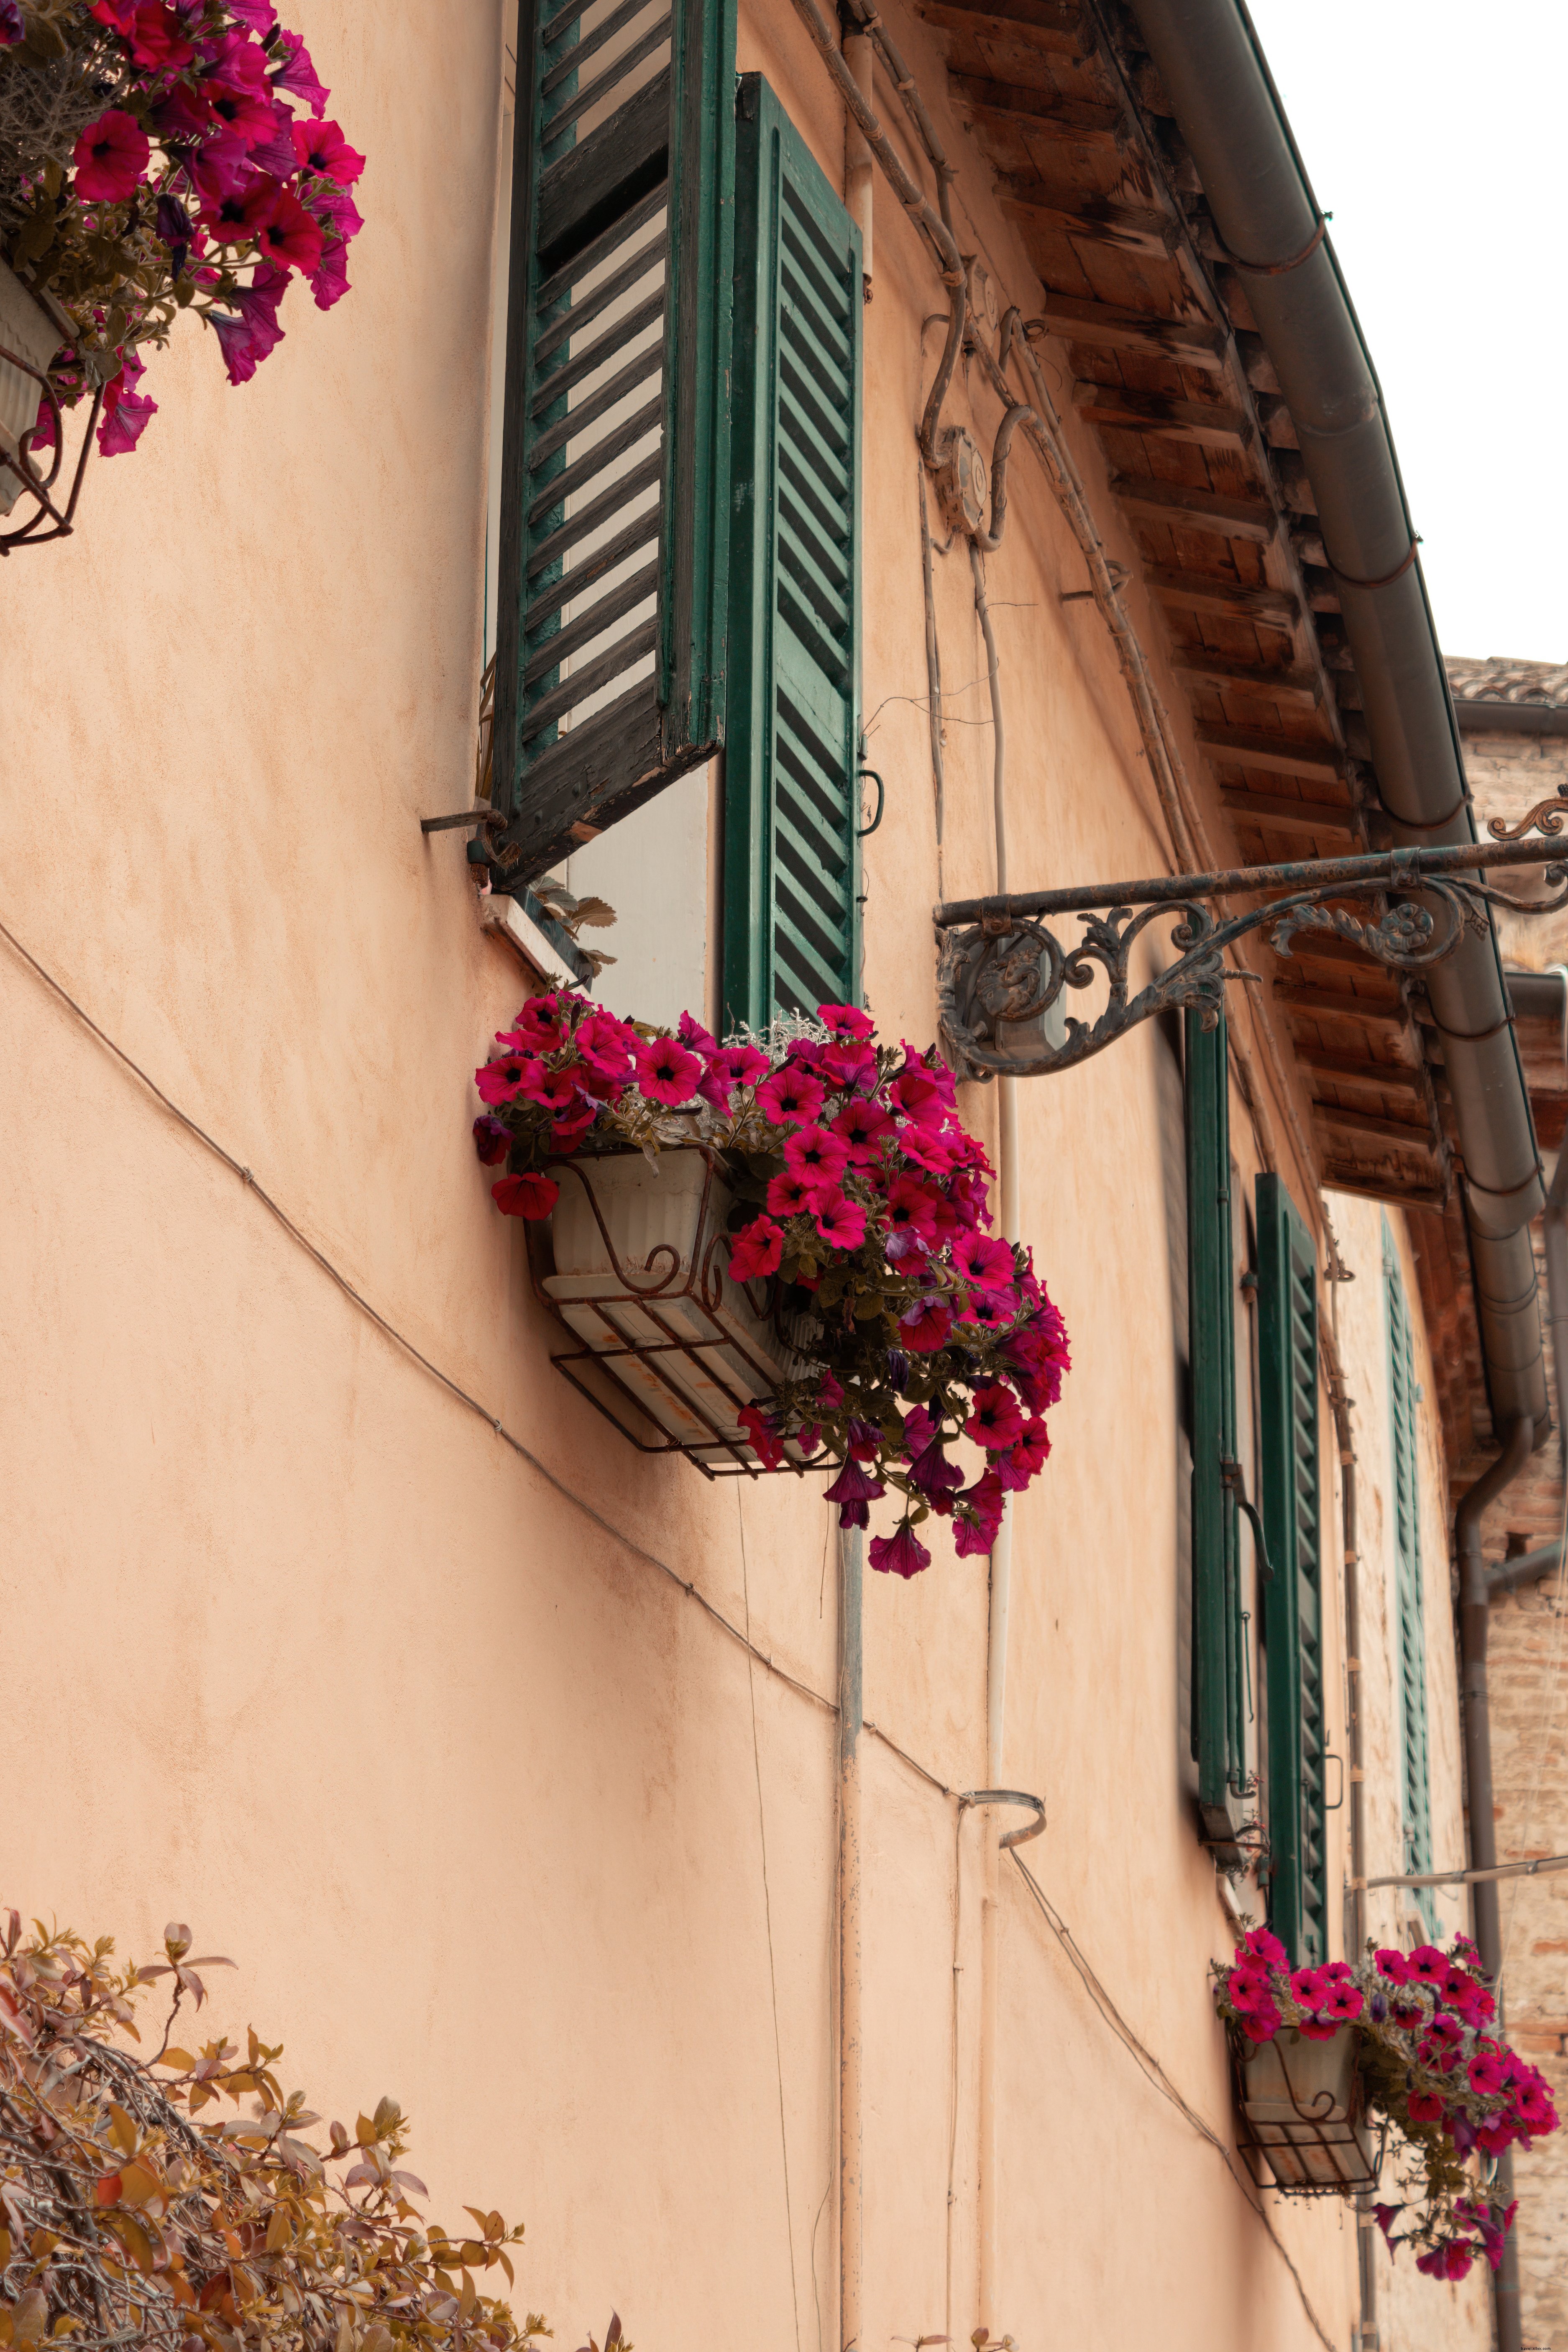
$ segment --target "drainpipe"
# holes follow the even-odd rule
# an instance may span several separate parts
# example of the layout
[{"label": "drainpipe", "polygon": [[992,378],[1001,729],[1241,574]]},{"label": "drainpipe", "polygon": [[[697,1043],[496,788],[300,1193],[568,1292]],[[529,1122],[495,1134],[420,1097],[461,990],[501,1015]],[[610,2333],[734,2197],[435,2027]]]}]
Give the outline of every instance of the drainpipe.
[{"label": "drainpipe", "polygon": [[862,1601],[864,1539],[861,1530],[848,1529],[840,1534],[838,1811],[839,2032],[838,2137],[840,2345],[846,2352],[859,2345],[862,2327],[863,2183],[862,2119],[863,2106],[862,1925],[860,1737],[863,1726]]},{"label": "drainpipe", "polygon": [[[1568,1347],[1568,1142],[1559,1153],[1543,1217],[1543,1242],[1548,1289],[1548,1326],[1564,1470],[1568,1474],[1568,1420],[1564,1416],[1563,1399],[1567,1394],[1565,1353]],[[1555,964],[1543,973],[1510,971],[1507,976],[1511,1010],[1526,1017],[1559,1017],[1561,1044],[1564,1061],[1568,1065],[1568,966]],[[1522,1572],[1514,1580],[1529,1580]]]},{"label": "drainpipe", "polygon": [[[1460,1613],[1465,1752],[1468,1801],[1470,1862],[1475,1870],[1494,1868],[1497,1861],[1488,1686],[1489,1580],[1481,1546],[1481,1521],[1486,1509],[1528,1464],[1533,1446],[1534,1428],[1529,1414],[1521,1415],[1509,1427],[1502,1454],[1467,1495],[1456,1513],[1455,1528],[1460,1574]],[[1510,2231],[1494,2284],[1499,2352],[1522,2352],[1516,2234]],[[1496,1980],[1501,1970],[1500,1912],[1497,1881],[1476,1884],[1472,1896],[1476,1937],[1483,1970]],[[1504,2204],[1511,2200],[1512,2171],[1510,2153],[1499,2160],[1496,2187]],[[1499,2027],[1502,2024],[1501,1988],[1499,1984]]]}]

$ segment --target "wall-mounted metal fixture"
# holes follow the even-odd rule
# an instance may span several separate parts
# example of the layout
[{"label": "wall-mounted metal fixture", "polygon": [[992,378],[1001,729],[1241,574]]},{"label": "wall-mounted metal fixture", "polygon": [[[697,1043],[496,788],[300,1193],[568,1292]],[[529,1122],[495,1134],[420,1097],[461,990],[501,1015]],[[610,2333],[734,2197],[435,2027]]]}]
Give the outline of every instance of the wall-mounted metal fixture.
[{"label": "wall-mounted metal fixture", "polygon": [[[1042,1075],[1080,1064],[1155,1013],[1194,1006],[1210,1027],[1219,1016],[1226,982],[1260,978],[1224,967],[1224,950],[1258,930],[1281,957],[1289,954],[1297,933],[1328,932],[1396,971],[1419,974],[1453,954],[1467,932],[1486,933],[1490,904],[1528,914],[1550,913],[1568,904],[1568,866],[1562,843],[1512,838],[1493,844],[1381,853],[940,903],[932,911],[939,936],[938,996],[943,1044],[955,1069],[967,1077]],[[1047,1015],[1068,991],[1089,988],[1102,973],[1110,986],[1109,1003],[1092,1023],[1068,1017],[1059,1045],[1037,1031],[1023,1052],[1008,1052],[1005,1029]],[[1130,960],[1139,938],[1162,916],[1170,916],[1178,960],[1139,992],[1130,995]],[[1559,895],[1535,901],[1516,898],[1481,878],[1485,868],[1540,866]],[[1255,896],[1265,901],[1217,923],[1204,900]],[[1047,925],[1047,918],[1079,915],[1086,936],[1065,947]],[[1360,898],[1385,900],[1375,919],[1362,920],[1339,902]],[[1542,803],[1528,821],[1551,831],[1566,801]]]}]

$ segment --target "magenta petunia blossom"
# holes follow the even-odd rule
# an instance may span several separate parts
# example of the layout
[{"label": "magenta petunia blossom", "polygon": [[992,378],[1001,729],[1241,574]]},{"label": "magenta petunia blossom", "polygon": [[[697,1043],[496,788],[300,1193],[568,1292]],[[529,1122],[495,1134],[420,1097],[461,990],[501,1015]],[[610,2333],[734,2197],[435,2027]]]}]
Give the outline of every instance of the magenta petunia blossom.
[{"label": "magenta petunia blossom", "polygon": [[639,1044],[634,1056],[637,1086],[646,1097],[668,1108],[679,1108],[690,1101],[703,1073],[700,1059],[671,1036]]},{"label": "magenta petunia blossom", "polygon": [[283,29],[279,35],[279,48],[285,63],[271,75],[273,86],[300,100],[313,115],[321,116],[330,97],[330,89],[321,82],[316,73],[302,36]]},{"label": "magenta petunia blossom", "polygon": [[552,1179],[532,1172],[506,1176],[491,1186],[492,1196],[502,1213],[537,1221],[551,1213],[559,1197],[559,1186]]},{"label": "magenta petunia blossom", "polygon": [[908,1234],[926,1250],[934,1243],[936,1235],[936,1216],[934,1198],[927,1188],[912,1178],[900,1177],[890,1186],[888,1196],[888,1224],[890,1234]]},{"label": "magenta petunia blossom", "polygon": [[1273,1996],[1270,1976],[1266,1969],[1239,1962],[1233,1969],[1226,1988],[1231,2004],[1239,2013],[1245,2014],[1272,2005]]},{"label": "magenta petunia blossom", "polygon": [[1435,1947],[1427,1945],[1415,1948],[1408,1957],[1409,1980],[1439,1987],[1446,1982],[1449,1965],[1446,1956]]},{"label": "magenta petunia blossom", "polygon": [[[277,11],[272,0],[226,0],[228,15],[259,38],[265,37],[277,23]],[[290,37],[286,34],[282,37],[286,42]]]},{"label": "magenta petunia blossom", "polygon": [[1500,2057],[1493,2053],[1481,2053],[1471,2058],[1466,2070],[1471,2089],[1483,2095],[1492,2095],[1501,2092],[1506,2086],[1506,2071]]},{"label": "magenta petunia blossom", "polygon": [[1285,1968],[1288,1957],[1283,1942],[1270,1929],[1260,1927],[1248,1930],[1243,1938],[1243,1948],[1250,1955],[1270,1968]]},{"label": "magenta petunia blossom", "polygon": [[954,1244],[952,1254],[953,1266],[963,1280],[981,1292],[1010,1288],[1016,1277],[1016,1265],[1013,1249],[1007,1243],[970,1232]]},{"label": "magenta petunia blossom", "polygon": [[312,198],[312,209],[330,231],[347,242],[351,242],[363,226],[363,221],[349,192],[332,184],[316,192]]},{"label": "magenta petunia blossom", "polygon": [[575,1076],[571,1068],[551,1068],[542,1061],[530,1058],[521,1065],[518,1083],[518,1093],[523,1099],[532,1101],[557,1114],[569,1112],[579,1099]]},{"label": "magenta petunia blossom", "polygon": [[1399,1948],[1381,1948],[1376,1950],[1374,1956],[1375,1965],[1380,1974],[1393,1983],[1405,1984],[1411,1980],[1411,1967],[1408,1956]]},{"label": "magenta petunia blossom", "polygon": [[1359,1989],[1347,1982],[1340,1981],[1331,1986],[1323,2003],[1323,2012],[1329,2019],[1350,2022],[1361,2015],[1364,2007],[1364,1998]]},{"label": "magenta petunia blossom", "polygon": [[151,151],[148,137],[133,116],[121,109],[110,109],[81,131],[73,150],[77,193],[96,202],[121,202],[131,198],[147,166]]},{"label": "magenta petunia blossom", "polygon": [[101,416],[96,437],[100,453],[105,457],[132,451],[159,404],[149,397],[136,393],[132,388],[144,372],[144,363],[132,352],[125,354],[120,373],[106,385]]},{"label": "magenta petunia blossom", "polygon": [[777,1433],[759,1406],[752,1404],[742,1409],[738,1417],[740,1425],[745,1430],[751,1446],[764,1467],[771,1470],[779,1467],[784,1460],[784,1450]]},{"label": "magenta petunia blossom", "polygon": [[959,1557],[968,1557],[990,1551],[1001,1528],[1005,1499],[998,1481],[989,1472],[955,1499],[954,1546]]},{"label": "magenta petunia blossom", "polygon": [[786,1171],[770,1180],[766,1193],[766,1206],[773,1215],[785,1217],[811,1213],[818,1197],[818,1188]]},{"label": "magenta petunia blossom", "polygon": [[940,1128],[942,1122],[943,1105],[937,1087],[929,1071],[916,1064],[900,1070],[889,1079],[886,1090],[889,1101],[897,1109],[921,1124]]},{"label": "magenta petunia blossom", "polygon": [[862,1010],[847,1004],[829,1003],[817,1006],[817,1014],[822,1023],[838,1037],[863,1040],[874,1034],[875,1024],[871,1017]]},{"label": "magenta petunia blossom", "polygon": [[1409,2094],[1408,2105],[1412,2119],[1418,2121],[1440,2121],[1445,2112],[1445,2103],[1441,2096],[1434,2093],[1415,2091]]},{"label": "magenta petunia blossom", "polygon": [[820,1050],[817,1064],[819,1070],[837,1086],[847,1090],[869,1089],[874,1086],[877,1075],[877,1061],[874,1046],[861,1041],[837,1040]]},{"label": "magenta petunia blossom", "polygon": [[122,36],[127,41],[132,61],[140,67],[155,71],[175,68],[189,62],[195,54],[174,9],[157,0],[140,0]]},{"label": "magenta petunia blossom", "polygon": [[930,1566],[931,1552],[916,1537],[911,1527],[905,1520],[891,1538],[873,1538],[869,1546],[870,1564],[874,1570],[892,1573],[908,1580]]},{"label": "magenta petunia blossom", "polygon": [[737,1234],[729,1264],[730,1276],[739,1283],[771,1276],[781,1264],[784,1237],[780,1227],[768,1217],[761,1215]]},{"label": "magenta petunia blossom", "polygon": [[852,1165],[868,1167],[875,1158],[879,1142],[894,1131],[894,1122],[887,1112],[870,1102],[858,1098],[848,1103],[831,1121],[833,1132],[846,1144]]},{"label": "magenta petunia blossom", "polygon": [[1247,2015],[1242,2020],[1243,2031],[1248,2039],[1259,2043],[1272,2039],[1279,2031],[1281,2021],[1279,2011],[1272,2002]]},{"label": "magenta petunia blossom", "polygon": [[858,1248],[864,1239],[867,1221],[867,1212],[864,1206],[837,1192],[820,1202],[814,1213],[816,1230],[819,1235],[836,1248],[848,1251]]},{"label": "magenta petunia blossom", "polygon": [[493,1166],[506,1159],[511,1141],[510,1132],[501,1121],[488,1114],[482,1114],[473,1121],[473,1134],[477,1154],[482,1164]]},{"label": "magenta petunia blossom", "polygon": [[19,0],[0,0],[0,47],[7,47],[21,42],[25,37],[26,29],[20,12]]},{"label": "magenta petunia blossom", "polygon": [[779,1125],[815,1119],[823,1106],[826,1091],[819,1081],[802,1070],[786,1066],[757,1089],[757,1101],[770,1123]]},{"label": "magenta petunia blossom", "polygon": [[493,1107],[514,1099],[521,1088],[525,1074],[538,1066],[531,1058],[516,1053],[511,1053],[484,1066],[475,1071],[475,1083],[481,1100]]},{"label": "magenta petunia blossom", "polygon": [[[870,1501],[879,1499],[885,1492],[884,1485],[873,1477],[858,1464],[851,1460],[846,1463],[836,1479],[825,1491],[825,1499],[840,1507],[840,1526],[866,1525],[864,1511]],[[857,1520],[846,1516],[850,1510],[859,1510],[863,1515]]]},{"label": "magenta petunia blossom", "polygon": [[1024,1421],[1016,1398],[1009,1388],[997,1381],[974,1391],[970,1416],[964,1425],[964,1435],[989,1450],[1003,1450],[1013,1446],[1023,1434]]},{"label": "magenta petunia blossom", "polygon": [[952,1326],[952,1310],[940,1294],[931,1293],[914,1301],[900,1317],[899,1330],[901,1346],[914,1353],[934,1353],[945,1345]]},{"label": "magenta petunia blossom", "polygon": [[289,189],[278,187],[256,224],[258,247],[262,257],[279,267],[296,268],[308,278],[320,266],[325,239],[321,226]]},{"label": "magenta petunia blossom", "polygon": [[784,1154],[786,1170],[824,1194],[837,1184],[848,1165],[848,1150],[842,1139],[815,1122],[799,1128],[785,1141]]},{"label": "magenta petunia blossom", "polygon": [[333,181],[342,187],[351,186],[363,173],[366,158],[347,142],[337,122],[323,121],[293,123],[292,141],[300,169]]}]

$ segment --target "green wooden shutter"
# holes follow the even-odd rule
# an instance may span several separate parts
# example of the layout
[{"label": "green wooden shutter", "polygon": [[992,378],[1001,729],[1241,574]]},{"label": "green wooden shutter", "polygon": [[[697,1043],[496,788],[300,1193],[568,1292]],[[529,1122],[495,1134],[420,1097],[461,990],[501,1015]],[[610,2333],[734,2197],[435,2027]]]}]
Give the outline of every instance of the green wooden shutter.
[{"label": "green wooden shutter", "polygon": [[1320,1460],[1317,1264],[1314,1239],[1278,1176],[1262,1175],[1257,1184],[1260,1397],[1261,1508],[1272,1575],[1264,1600],[1268,1724],[1268,1830],[1272,1859],[1270,1913],[1275,1930],[1300,1966],[1328,1958],[1327,1838],[1324,1805],[1326,1734],[1321,1561],[1321,1478]]},{"label": "green wooden shutter", "polygon": [[497,626],[493,799],[508,818],[497,881],[525,882],[710,755],[722,737],[725,620],[730,244],[732,230],[734,0],[521,0],[517,73]]},{"label": "green wooden shutter", "polygon": [[857,796],[860,630],[860,447],[863,300],[859,232],[763,79],[748,74],[738,83],[729,688],[725,803],[723,1024],[763,1025],[778,1013],[858,997]]},{"label": "green wooden shutter", "polygon": [[1251,1792],[1246,1758],[1245,1685],[1237,1501],[1224,1468],[1236,1455],[1236,1375],[1233,1234],[1228,1134],[1228,1047],[1226,1017],[1205,1031],[1196,1011],[1184,1014],[1188,1183],[1188,1278],[1192,1431],[1193,1748],[1198,1766],[1200,1806],[1209,1839],[1223,1842],[1241,1821],[1240,1801]]},{"label": "green wooden shutter", "polygon": [[[1383,1252],[1387,1330],[1397,1624],[1398,1687],[1405,1872],[1424,1874],[1433,1868],[1430,1819],[1426,1656],[1415,1431],[1415,1352],[1411,1320],[1392,1232],[1385,1215],[1383,1222]],[[1434,1890],[1416,1890],[1416,1900],[1431,1937],[1437,1933]]]}]

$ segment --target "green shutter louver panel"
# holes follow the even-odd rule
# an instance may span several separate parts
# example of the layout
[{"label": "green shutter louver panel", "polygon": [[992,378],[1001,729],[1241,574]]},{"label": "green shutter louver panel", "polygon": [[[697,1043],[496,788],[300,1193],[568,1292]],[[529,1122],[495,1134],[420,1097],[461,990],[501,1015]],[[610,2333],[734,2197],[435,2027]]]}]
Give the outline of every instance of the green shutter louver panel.
[{"label": "green shutter louver panel", "polygon": [[1184,1014],[1187,1147],[1189,1343],[1192,1390],[1193,1740],[1198,1769],[1200,1807],[1210,1841],[1223,1841],[1241,1822],[1241,1801],[1252,1791],[1246,1759],[1245,1661],[1237,1501],[1224,1467],[1236,1457],[1236,1428],[1233,1230],[1228,1136],[1228,1045],[1226,1018],[1206,1031],[1195,1011]]},{"label": "green shutter louver panel", "polygon": [[860,642],[860,463],[863,287],[859,232],[765,81],[750,74],[738,83],[728,720],[725,803],[724,1024],[763,1026],[778,1013],[858,997],[857,786]]},{"label": "green shutter louver panel", "polygon": [[583,838],[624,816],[712,751],[722,737],[729,328],[733,149],[728,109],[734,58],[734,0],[521,0],[519,22],[499,576],[494,745],[494,801],[510,820],[500,847],[506,878],[532,879]]},{"label": "green shutter louver panel", "polygon": [[1260,1504],[1272,1575],[1264,1601],[1268,1717],[1268,1838],[1272,1856],[1271,1921],[1298,1965],[1312,1965],[1328,1958],[1328,1884],[1325,1788],[1326,1717],[1323,1660],[1317,1254],[1312,1235],[1279,1177],[1266,1174],[1257,1183],[1261,1486]]},{"label": "green shutter louver panel", "polygon": [[[1414,1336],[1393,1235],[1385,1216],[1382,1229],[1387,1334],[1395,1580],[1404,1870],[1415,1874],[1433,1868],[1430,1816],[1426,1657],[1417,1465]],[[1430,1936],[1436,1935],[1436,1897],[1431,1889],[1415,1890],[1415,1898]]]}]

